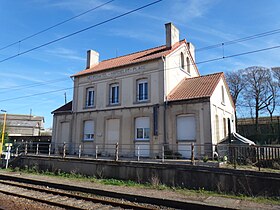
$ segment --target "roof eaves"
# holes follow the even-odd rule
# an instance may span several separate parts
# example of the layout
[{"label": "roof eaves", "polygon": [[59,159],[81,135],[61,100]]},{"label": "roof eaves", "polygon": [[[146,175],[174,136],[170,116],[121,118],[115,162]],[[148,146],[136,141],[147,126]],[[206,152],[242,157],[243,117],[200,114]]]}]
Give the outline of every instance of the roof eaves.
[{"label": "roof eaves", "polygon": [[93,71],[95,70],[91,71],[90,71],[82,73],[82,71],[79,73],[75,74],[70,77],[73,77],[84,76],[84,75],[96,73],[96,74],[102,72],[109,71],[114,69],[121,68],[132,65],[138,63],[143,63],[149,61],[155,60],[157,59],[161,59],[162,56],[158,56],[160,57],[155,57],[150,59],[139,61],[132,62],[127,64],[115,66],[116,67],[112,67],[101,70]]}]

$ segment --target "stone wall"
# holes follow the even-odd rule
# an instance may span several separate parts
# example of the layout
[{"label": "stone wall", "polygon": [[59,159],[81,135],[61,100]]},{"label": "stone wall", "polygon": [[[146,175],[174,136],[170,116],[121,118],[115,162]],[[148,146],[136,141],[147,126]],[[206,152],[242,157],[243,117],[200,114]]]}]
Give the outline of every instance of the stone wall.
[{"label": "stone wall", "polygon": [[57,171],[82,174],[99,178],[111,178],[125,180],[132,180],[141,183],[160,183],[169,186],[173,186],[191,189],[202,189],[214,191],[240,194],[238,193],[254,196],[258,195],[273,196],[280,196],[280,173],[270,173],[218,168],[187,165],[180,163],[154,163],[130,161],[95,160],[90,160],[74,158],[64,158],[66,159],[51,157],[27,156],[22,156],[12,163],[12,167],[19,167],[26,168],[26,166],[40,170]]}]

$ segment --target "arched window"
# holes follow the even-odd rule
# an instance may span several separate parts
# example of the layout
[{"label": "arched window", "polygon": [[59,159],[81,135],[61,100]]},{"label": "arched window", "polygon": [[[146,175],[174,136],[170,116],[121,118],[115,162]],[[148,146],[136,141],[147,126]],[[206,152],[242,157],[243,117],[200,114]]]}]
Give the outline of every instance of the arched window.
[{"label": "arched window", "polygon": [[184,59],[184,55],[181,51],[181,63],[180,61],[181,65],[181,68],[184,69],[185,69],[184,66],[185,68]]},{"label": "arched window", "polygon": [[186,60],[187,60],[187,72],[190,73],[190,61],[188,56]]},{"label": "arched window", "polygon": [[224,105],[225,101],[225,97],[224,88],[222,85],[221,89],[222,93],[222,102]]}]

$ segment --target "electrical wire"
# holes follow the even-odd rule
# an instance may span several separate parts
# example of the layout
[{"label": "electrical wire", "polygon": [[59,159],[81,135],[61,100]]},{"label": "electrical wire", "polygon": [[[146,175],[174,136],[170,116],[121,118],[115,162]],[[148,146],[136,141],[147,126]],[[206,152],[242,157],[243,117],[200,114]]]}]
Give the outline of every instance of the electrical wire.
[{"label": "electrical wire", "polygon": [[253,35],[252,35],[245,37],[232,40],[208,46],[196,49],[196,52],[212,49],[223,46],[228,45],[234,44],[250,40],[262,37],[273,35],[279,33],[280,33],[280,29],[276,29],[274,30],[269,31],[261,33],[260,33]]},{"label": "electrical wire", "polygon": [[[211,62],[221,60],[244,55],[260,52],[274,49],[279,48],[280,48],[280,45],[276,46],[270,47],[269,48],[265,48],[257,50],[245,52],[231,55],[227,56],[219,57],[212,59],[207,60],[194,63],[195,64],[190,64],[190,66],[202,64]],[[25,96],[21,96],[21,97],[10,98],[8,99],[0,100],[0,102],[12,100],[24,98]],[[179,68],[179,66],[175,66],[177,67],[174,67],[166,69],[164,70],[170,70]],[[39,93],[37,94],[30,95],[26,96],[27,97],[30,97],[40,95]],[[58,92],[64,90],[68,90],[72,88],[64,88],[66,89],[61,89],[56,92]],[[52,91],[50,92],[45,92],[41,94],[43,94],[52,93],[56,91]],[[163,71],[162,69],[161,69],[159,70],[154,71],[152,72]],[[130,76],[135,76],[133,75],[132,75]],[[185,71],[184,73],[186,73]],[[123,76],[122,78],[124,78]]]},{"label": "electrical wire", "polygon": [[120,18],[130,14],[148,7],[163,1],[164,0],[159,0],[155,1],[145,5],[129,11],[122,14],[98,23],[85,28],[72,33],[54,40],[48,42],[30,49],[14,55],[1,60],[0,59],[0,63],[14,58],[38,49],[49,45],[65,39],[88,30],[104,24]]},{"label": "electrical wire", "polygon": [[196,62],[197,65],[210,62],[226,59],[236,57],[245,55],[250,54],[266,51],[275,49],[280,48],[280,45],[275,45],[277,46],[267,47],[269,48],[264,48],[256,50],[244,52],[230,55],[221,57],[219,57],[212,59],[207,60],[199,62]]},{"label": "electrical wire", "polygon": [[30,35],[22,39],[15,42],[13,42],[5,46],[0,48],[0,51],[10,47],[14,45],[19,44],[22,42],[34,37],[47,31],[49,31],[49,30],[64,24],[70,21],[95,10],[115,1],[116,0],[111,0],[107,2],[106,2],[88,10],[77,15],[60,22],[47,28]]}]

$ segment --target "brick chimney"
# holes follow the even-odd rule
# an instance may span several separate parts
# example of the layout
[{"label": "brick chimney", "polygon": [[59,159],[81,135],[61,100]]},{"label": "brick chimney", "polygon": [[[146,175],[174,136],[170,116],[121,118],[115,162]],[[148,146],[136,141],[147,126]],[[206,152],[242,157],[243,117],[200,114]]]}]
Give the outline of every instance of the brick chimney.
[{"label": "brick chimney", "polygon": [[179,42],[179,30],[170,22],[171,23],[167,23],[165,24],[166,34],[166,46],[167,48],[171,48],[175,43]]},{"label": "brick chimney", "polygon": [[86,67],[87,69],[91,68],[99,63],[99,53],[93,50],[88,50],[87,53],[87,63]]}]

